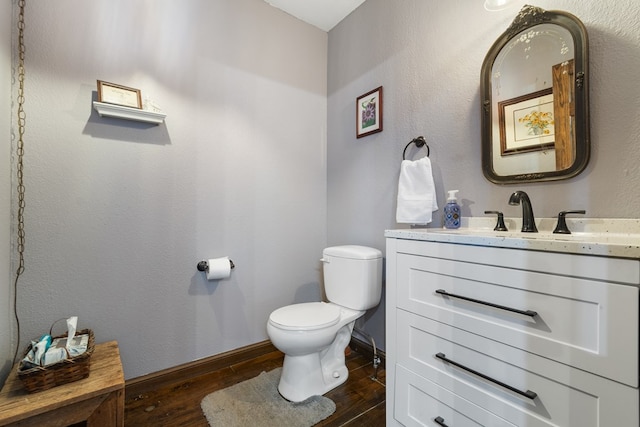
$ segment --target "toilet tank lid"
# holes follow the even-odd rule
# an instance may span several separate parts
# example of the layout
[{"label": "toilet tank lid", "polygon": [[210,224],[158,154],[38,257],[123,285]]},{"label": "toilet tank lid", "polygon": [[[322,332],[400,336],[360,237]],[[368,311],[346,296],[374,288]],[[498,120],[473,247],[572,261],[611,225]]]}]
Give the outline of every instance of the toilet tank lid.
[{"label": "toilet tank lid", "polygon": [[369,247],[354,245],[344,245],[342,246],[336,246],[325,248],[323,252],[323,256],[331,256],[345,258],[365,260],[381,258],[383,253],[377,249]]}]

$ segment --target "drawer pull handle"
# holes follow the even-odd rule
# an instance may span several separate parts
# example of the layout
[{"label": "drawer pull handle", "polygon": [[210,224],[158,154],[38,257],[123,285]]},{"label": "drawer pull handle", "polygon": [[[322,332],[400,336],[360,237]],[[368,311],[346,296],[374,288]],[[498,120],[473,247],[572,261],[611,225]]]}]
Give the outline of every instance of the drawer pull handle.
[{"label": "drawer pull handle", "polygon": [[439,416],[434,419],[435,423],[443,427],[448,427],[446,423],[445,425],[444,419],[441,417]]},{"label": "drawer pull handle", "polygon": [[529,390],[523,391],[488,376],[463,365],[452,360],[447,358],[445,354],[441,353],[437,353],[435,356],[443,361],[455,366],[466,371],[496,384],[513,392],[533,400],[537,397],[537,393]]},{"label": "drawer pull handle", "polygon": [[442,289],[437,289],[435,292],[442,295],[454,298],[456,298],[488,306],[495,308],[528,316],[533,317],[537,315],[537,312],[532,310],[521,310],[510,307],[500,305],[476,299],[454,294],[449,293]]}]

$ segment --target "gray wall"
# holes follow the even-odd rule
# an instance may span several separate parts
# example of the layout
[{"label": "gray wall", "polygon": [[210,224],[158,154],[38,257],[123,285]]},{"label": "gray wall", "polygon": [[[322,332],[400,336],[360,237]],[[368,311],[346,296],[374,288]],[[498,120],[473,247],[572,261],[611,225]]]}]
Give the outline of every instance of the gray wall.
[{"label": "gray wall", "polygon": [[[326,242],[326,89],[327,33],[305,24],[260,0],[144,0],[60,0],[53,2],[27,2],[27,133],[26,140],[27,236],[26,271],[17,297],[22,327],[21,347],[48,329],[55,319],[78,314],[80,327],[93,328],[97,341],[118,340],[127,379],[265,340],[267,315],[280,305],[320,299],[320,256]],[[99,117],[91,105],[96,96],[96,78],[138,88],[167,113],[166,123],[159,126]],[[230,280],[207,282],[195,266],[201,259],[228,255],[237,264]],[[7,334],[3,333],[0,348],[8,348]]]},{"label": "gray wall", "polygon": [[10,183],[10,172],[11,144],[7,142],[11,140],[11,47],[11,32],[12,2],[0,2],[0,142],[0,184],[0,336],[0,384],[2,384],[8,374],[13,356],[12,345],[11,311],[12,311],[10,260],[10,217],[11,196]]},{"label": "gray wall", "polygon": [[[634,83],[640,64],[638,45],[640,5],[636,0],[589,2],[578,0],[535,1],[535,5],[550,10],[565,10],[579,17],[587,27],[590,43],[592,157],[587,169],[576,178],[552,183],[497,186],[484,179],[481,167],[479,75],[483,59],[492,44],[509,25],[526,1],[517,1],[515,6],[500,12],[485,12],[482,0],[404,0],[398,1],[368,0],[329,33],[328,132],[328,244],[355,242],[384,249],[383,230],[404,227],[395,223],[397,180],[404,147],[414,136],[425,135],[429,145],[440,209],[431,226],[439,227],[447,190],[457,189],[464,216],[484,216],[484,210],[503,210],[507,216],[521,216],[520,208],[507,205],[509,194],[516,189],[526,190],[531,195],[536,217],[552,217],[564,209],[586,209],[589,218],[637,218],[640,211],[640,169],[638,160],[640,156],[640,98]],[[355,136],[354,114],[356,97],[382,85],[384,89],[384,131],[358,140]],[[384,303],[368,318],[366,326],[384,348],[384,307]],[[426,153],[412,148],[407,151],[415,160]]]},{"label": "gray wall", "polygon": [[[285,304],[319,298],[319,253],[326,244],[357,243],[384,249],[383,229],[395,228],[395,197],[402,149],[414,136],[425,135],[429,143],[440,207],[448,189],[459,188],[464,215],[482,216],[485,209],[503,209],[508,216],[520,215],[518,208],[506,205],[507,196],[518,187],[530,192],[537,217],[552,216],[564,208],[585,208],[592,217],[637,217],[640,204],[637,136],[640,132],[639,100],[633,83],[638,66],[638,3],[632,0],[583,3],[577,0],[539,1],[536,6],[573,12],[587,25],[591,43],[591,106],[593,155],[586,172],[573,179],[554,183],[499,187],[483,179],[480,163],[479,69],[487,49],[512,21],[524,1],[503,12],[486,13],[481,1],[369,0],[328,34],[315,29],[269,7],[261,0],[202,0],[145,2],[61,0],[28,4],[28,23],[27,272],[20,290],[19,307],[24,324],[22,342],[39,334],[56,318],[78,313],[82,326],[94,328],[99,341],[119,340],[127,377],[133,377],[266,339],[264,323],[271,309]],[[156,128],[97,117],[90,107],[97,78],[141,88],[168,113],[167,123]],[[360,139],[355,138],[354,98],[382,84],[384,88],[385,131]],[[201,257],[230,255],[238,266],[230,282],[206,283],[194,267]],[[367,315],[364,327],[384,349],[384,306]],[[12,330],[1,320],[0,347],[6,353]],[[8,133],[8,106],[0,103],[0,133]],[[0,251],[0,277],[9,277],[9,253]],[[8,196],[5,159],[4,168],[0,198]],[[0,50],[0,70],[7,69],[9,53]],[[0,279],[0,297],[10,294],[10,284]],[[10,319],[8,306],[0,306],[0,319]],[[11,43],[5,31],[0,36],[3,50]],[[0,246],[10,244],[0,230]],[[442,225],[438,214],[432,226]],[[409,150],[414,159],[422,153]]]}]

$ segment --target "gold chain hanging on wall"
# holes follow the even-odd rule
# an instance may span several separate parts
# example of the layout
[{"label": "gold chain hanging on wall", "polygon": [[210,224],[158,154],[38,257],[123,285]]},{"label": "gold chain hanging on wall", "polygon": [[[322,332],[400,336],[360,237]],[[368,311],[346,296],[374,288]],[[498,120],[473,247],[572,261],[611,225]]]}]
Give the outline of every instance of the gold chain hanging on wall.
[{"label": "gold chain hanging on wall", "polygon": [[18,208],[17,215],[17,237],[18,267],[15,274],[14,289],[14,315],[16,320],[17,330],[17,336],[16,349],[14,355],[14,363],[16,362],[20,341],[20,326],[17,308],[17,300],[18,280],[24,271],[25,230],[24,225],[25,196],[24,173],[24,137],[26,121],[26,115],[24,109],[24,104],[25,100],[24,95],[25,71],[24,61],[25,57],[24,31],[25,25],[24,13],[25,7],[25,0],[18,0],[19,11],[18,18],[18,72],[17,123],[18,132],[17,147],[17,204]]}]

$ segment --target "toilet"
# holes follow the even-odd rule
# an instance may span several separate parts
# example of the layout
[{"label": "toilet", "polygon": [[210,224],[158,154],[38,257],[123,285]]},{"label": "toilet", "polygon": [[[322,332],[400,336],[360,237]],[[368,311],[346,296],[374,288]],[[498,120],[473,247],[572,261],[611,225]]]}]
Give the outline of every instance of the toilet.
[{"label": "toilet", "polygon": [[325,291],[328,302],[315,302],[294,304],[277,309],[270,314],[267,326],[267,333],[273,345],[285,354],[278,390],[283,397],[292,402],[299,402],[315,395],[322,395],[345,382],[349,376],[345,361],[345,350],[350,341],[355,321],[380,302],[382,283],[382,253],[378,249],[353,245],[331,247],[324,249],[321,261],[323,265]]}]

